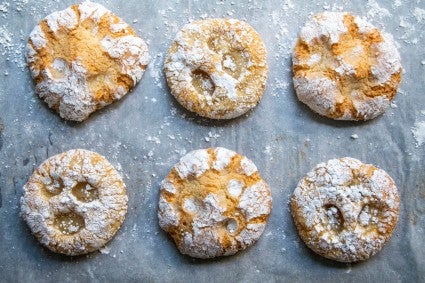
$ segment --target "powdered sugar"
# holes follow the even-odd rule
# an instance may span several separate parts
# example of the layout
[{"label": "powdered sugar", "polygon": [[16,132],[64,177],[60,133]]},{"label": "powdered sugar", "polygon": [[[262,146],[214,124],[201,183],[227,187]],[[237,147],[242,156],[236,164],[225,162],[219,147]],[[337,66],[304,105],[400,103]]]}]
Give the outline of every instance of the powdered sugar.
[{"label": "powdered sugar", "polygon": [[164,179],[161,183],[161,188],[172,194],[175,194],[176,192],[176,188],[168,179]]},{"label": "powdered sugar", "polygon": [[371,69],[374,76],[377,84],[384,84],[390,79],[392,75],[400,71],[401,67],[400,56],[396,48],[391,35],[384,33],[382,35],[383,41],[376,46],[377,58],[377,63]]},{"label": "powdered sugar", "polygon": [[321,55],[319,54],[313,54],[308,61],[307,64],[311,66],[316,64],[320,62],[321,58]]},{"label": "powdered sugar", "polygon": [[45,18],[48,26],[55,34],[59,29],[61,27],[65,28],[69,30],[70,30],[75,27],[78,23],[78,19],[76,14],[74,10],[71,8],[67,8],[67,9],[60,11],[55,12],[49,15]]},{"label": "powdered sugar", "polygon": [[93,2],[87,1],[85,1],[80,4],[79,3],[78,9],[80,13],[80,21],[84,21],[88,19],[90,19],[98,23],[102,17],[106,15],[111,14],[111,12],[101,5]]},{"label": "powdered sugar", "polygon": [[30,36],[29,37],[35,49],[39,50],[45,47],[47,43],[47,40],[44,34],[44,33],[39,25],[37,25],[30,34]]},{"label": "powdered sugar", "polygon": [[[72,7],[48,15],[45,19],[54,36],[48,37],[41,28],[41,24],[37,25],[31,33],[27,48],[27,59],[32,76],[37,79],[36,89],[39,96],[45,100],[48,105],[58,111],[62,118],[75,121],[83,121],[94,111],[124,96],[141,78],[148,62],[148,53],[147,46],[141,38],[128,34],[131,28],[120,19],[116,17],[102,5],[87,1],[77,5],[80,13],[80,19]],[[55,35],[61,29],[68,33],[65,42],[73,37],[80,41],[89,41],[99,37],[96,25],[92,32],[92,38],[78,34],[78,28],[88,19],[96,23],[104,16],[109,16],[111,20],[119,19],[111,30],[111,34],[118,30],[127,35],[111,36],[107,33],[99,42],[110,57],[108,60],[114,59],[113,64],[118,64],[118,70],[113,70],[109,68],[102,70],[103,66],[96,66],[95,70],[89,71],[90,64],[85,64],[88,58],[68,58],[63,54],[55,54],[55,52],[62,52],[60,48],[61,42],[57,42]],[[126,87],[120,82],[113,82],[111,78],[119,77],[119,74],[111,74],[108,72],[120,72],[132,78],[133,84]],[[108,84],[108,88],[98,87],[94,88],[89,79],[96,80],[97,75],[105,76],[103,83]],[[49,40],[53,48],[48,53],[44,52]],[[49,54],[52,52],[53,62],[48,62],[45,54]],[[94,45],[88,42],[81,46]],[[108,100],[98,99],[109,96]]]},{"label": "powdered sugar", "polygon": [[356,16],[354,19],[354,21],[358,29],[359,33],[364,34],[368,34],[373,32],[376,28],[371,24],[363,17]]},{"label": "powdered sugar", "polygon": [[140,80],[144,72],[144,67],[149,63],[148,50],[147,46],[141,38],[129,35],[117,38],[112,38],[111,36],[107,36],[101,40],[101,45],[111,57],[119,60],[121,64],[121,71],[125,74],[129,75],[132,79],[134,85]]},{"label": "powdered sugar", "polygon": [[158,205],[158,211],[159,225],[164,229],[166,229],[171,226],[177,226],[179,223],[179,214],[177,210],[168,202],[161,196],[160,197]]},{"label": "powdered sugar", "polygon": [[[308,246],[320,254],[339,261],[356,261],[365,259],[379,251],[389,237],[395,226],[398,216],[398,208],[399,204],[398,193],[393,181],[383,170],[364,164],[353,158],[332,159],[325,163],[318,164],[298,185],[294,192],[292,199],[292,212],[301,236]],[[373,229],[380,233],[372,233]]]},{"label": "powdered sugar", "polygon": [[244,186],[244,185],[242,182],[235,179],[233,179],[228,182],[227,189],[230,195],[234,197],[239,197],[239,196],[241,193]]},{"label": "powdered sugar", "polygon": [[228,166],[230,162],[232,157],[236,155],[236,153],[235,152],[221,147],[217,147],[215,150],[216,158],[213,164],[213,168],[217,170],[222,170]]},{"label": "powdered sugar", "polygon": [[237,241],[238,241],[246,245],[250,245],[253,243],[254,239],[258,239],[264,231],[265,227],[265,224],[261,223],[251,223],[247,225],[247,227],[236,237]]},{"label": "powdered sugar", "polygon": [[[366,120],[374,118],[387,110],[398,85],[398,80],[392,77],[401,74],[400,56],[390,35],[383,33],[381,42],[369,42],[367,36],[373,33],[379,33],[379,30],[362,18],[345,13],[335,12],[326,12],[315,15],[300,32],[300,39],[312,46],[316,46],[315,53],[308,57],[301,52],[300,42],[298,43],[293,56],[294,71],[294,86],[299,100],[321,115],[340,120]],[[335,54],[331,45],[339,42],[339,36],[351,32],[354,27],[358,28],[359,34],[349,34],[356,45],[351,47],[340,49]],[[390,85],[391,86],[380,94],[368,95],[378,86]],[[322,53],[327,59],[318,64],[317,51],[318,46],[322,49]],[[343,101],[347,98],[351,99],[354,110],[347,107],[336,107],[340,105],[344,105]],[[328,69],[336,72],[337,78],[329,77]],[[355,83],[351,83],[354,79],[366,87],[361,88]],[[362,70],[370,63],[370,70]],[[299,67],[302,71],[298,72]]]},{"label": "powdered sugar", "polygon": [[196,150],[189,153],[180,159],[179,163],[174,166],[174,168],[182,179],[186,178],[190,175],[197,177],[201,175],[210,168],[209,163],[210,156],[207,150],[202,149],[200,150]]},{"label": "powdered sugar", "polygon": [[338,43],[340,35],[341,35],[347,32],[347,29],[343,22],[345,13],[324,12],[319,15],[312,18],[312,20],[307,22],[305,26],[301,29],[300,38],[308,44],[312,44],[314,39],[319,40],[322,36],[328,39],[330,44]]},{"label": "powdered sugar", "polygon": [[241,166],[242,172],[248,176],[250,176],[256,172],[257,172],[257,168],[254,163],[250,160],[248,158],[244,157],[241,161]]},{"label": "powdered sugar", "polygon": [[[188,109],[197,113],[202,116],[217,119],[230,119],[241,115],[256,105],[262,93],[261,89],[267,74],[267,68],[264,45],[249,25],[240,21],[228,19],[207,19],[209,20],[198,21],[185,25],[177,34],[165,60],[165,74],[172,93],[182,105]],[[259,80],[258,86],[247,88],[243,89],[249,80]],[[253,52],[257,52],[260,56],[255,56],[255,61],[251,59]],[[233,55],[242,57],[237,60]],[[253,77],[252,72],[259,74]],[[257,46],[256,51],[253,46]],[[186,95],[191,92],[190,96]]]},{"label": "powdered sugar", "polygon": [[[243,157],[240,162],[244,161],[250,175],[240,171],[239,164],[233,164],[241,157],[235,157],[237,153],[227,149],[220,148],[195,150],[186,155],[173,167],[178,176],[172,171],[162,183],[158,212],[160,226],[172,235],[180,251],[193,257],[202,258],[208,258],[231,255],[255,242],[262,233],[271,210],[271,198],[269,188],[265,182],[254,177],[249,178],[252,172],[256,172],[256,167],[247,159]],[[246,187],[244,180],[249,183],[255,180],[253,185]],[[213,164],[210,169],[209,163]]]},{"label": "powdered sugar", "polygon": [[51,107],[59,107],[59,112],[62,117],[70,120],[81,121],[85,119],[96,109],[96,105],[92,99],[87,85],[86,76],[86,70],[77,61],[71,62],[70,66],[66,61],[57,58],[53,63],[52,68],[58,72],[60,76],[53,74],[49,69],[45,69],[41,72],[44,78],[36,87],[37,92],[42,99]]},{"label": "powdered sugar", "polygon": [[421,145],[425,143],[425,121],[418,121],[420,122],[415,122],[414,127],[411,128],[411,131],[413,135],[416,140],[416,146],[418,147],[423,146]]},{"label": "powdered sugar", "polygon": [[248,221],[262,215],[268,215],[270,212],[270,206],[264,205],[264,203],[270,202],[270,197],[267,192],[268,192],[268,186],[264,181],[260,181],[255,184],[251,186],[246,188],[240,197],[239,206],[238,206],[245,215]]},{"label": "powdered sugar", "polygon": [[92,152],[81,150],[71,150],[58,155],[54,156],[45,161],[33,175],[24,187],[25,193],[21,200],[22,215],[37,238],[45,245],[54,251],[70,255],[83,254],[98,249],[107,243],[113,236],[123,221],[127,210],[127,197],[125,193],[125,186],[118,173],[104,158]]},{"label": "powdered sugar", "polygon": [[326,115],[328,111],[334,111],[337,97],[339,92],[335,82],[325,77],[293,77],[294,85],[295,89],[299,100],[307,105],[316,112],[322,115]]}]

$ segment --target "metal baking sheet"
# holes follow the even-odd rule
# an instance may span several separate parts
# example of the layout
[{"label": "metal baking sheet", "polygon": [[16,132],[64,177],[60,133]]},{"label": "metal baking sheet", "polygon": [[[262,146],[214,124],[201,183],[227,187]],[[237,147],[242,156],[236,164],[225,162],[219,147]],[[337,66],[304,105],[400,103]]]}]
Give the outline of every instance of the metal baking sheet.
[{"label": "metal baking sheet", "polygon": [[[0,6],[0,281],[70,281],[134,281],[159,282],[207,281],[216,282],[241,281],[249,282],[298,281],[349,281],[412,282],[425,280],[425,94],[425,2],[420,0],[317,1],[273,0],[214,0],[98,1],[127,21],[149,43],[151,62],[142,80],[132,92],[120,101],[94,114],[85,123],[72,123],[62,120],[37,97],[23,57],[24,46],[30,31],[47,13],[70,6],[74,1],[20,0],[2,0]],[[273,210],[264,234],[256,245],[234,256],[210,260],[196,260],[179,254],[172,241],[158,227],[156,213],[159,183],[182,155],[190,150],[221,145],[243,154],[253,160],[272,189]],[[301,26],[314,13],[326,10],[349,11],[367,18],[375,25],[392,34],[398,43],[404,69],[401,85],[392,107],[383,115],[369,122],[336,122],[314,114],[296,99],[291,78],[291,53]],[[290,213],[288,201],[299,179],[317,163],[342,156],[350,156],[381,167],[393,177],[399,189],[402,203],[399,222],[391,240],[380,253],[365,262],[354,264],[337,263],[318,256],[308,250],[298,237]],[[40,246],[19,216],[19,202],[23,186],[36,167],[48,157],[72,148],[84,148],[98,152],[107,157],[124,176],[129,200],[128,216],[116,237],[101,251],[78,257],[67,257],[55,254]],[[269,76],[266,91],[260,104],[249,114],[234,120],[219,122],[200,118],[184,110],[172,97],[164,79],[163,68],[164,54],[179,28],[189,21],[209,17],[231,17],[248,21],[259,33],[265,42],[268,52]]]}]

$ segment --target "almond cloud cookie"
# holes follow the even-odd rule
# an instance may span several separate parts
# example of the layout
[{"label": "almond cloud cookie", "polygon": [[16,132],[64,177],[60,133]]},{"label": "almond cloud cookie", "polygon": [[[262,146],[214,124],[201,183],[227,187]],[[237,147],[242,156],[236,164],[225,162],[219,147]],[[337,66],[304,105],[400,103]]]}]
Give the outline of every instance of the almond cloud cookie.
[{"label": "almond cloud cookie", "polygon": [[391,35],[383,33],[364,19],[345,12],[325,12],[314,15],[304,26],[301,31],[293,53],[293,79],[295,90],[299,100],[304,103],[314,111],[321,115],[338,120],[369,120],[385,112],[391,104],[400,82],[402,69],[399,55]]},{"label": "almond cloud cookie", "polygon": [[329,160],[328,162],[319,164],[300,181],[293,194],[291,202],[292,214],[300,237],[310,249],[327,258],[343,262],[354,262],[368,259],[382,249],[385,244],[389,239],[397,223],[399,210],[399,200],[398,191],[391,177],[384,171],[369,164],[363,164],[358,160],[346,157],[345,158]]},{"label": "almond cloud cookie", "polygon": [[21,213],[32,232],[41,243],[54,252],[71,256],[85,254],[99,249],[112,239],[123,222],[127,211],[127,199],[125,186],[119,174],[104,157],[96,153],[80,149],[75,149],[51,157],[45,161],[35,171],[23,188],[24,194],[21,199]]},{"label": "almond cloud cookie", "polygon": [[172,169],[161,185],[158,212],[159,223],[160,227],[171,235],[181,253],[193,257],[206,259],[221,256],[229,256],[254,244],[262,234],[271,211],[272,201],[269,188],[265,181],[261,179],[256,167],[250,160],[233,151],[218,147],[219,148],[202,149],[193,151],[184,156]]},{"label": "almond cloud cookie", "polygon": [[198,115],[214,119],[230,119],[240,116],[256,106],[264,92],[268,70],[266,58],[266,50],[263,42],[257,32],[247,23],[233,19],[208,19],[193,22],[184,26],[178,33],[167,54],[165,61],[165,72],[167,81],[173,95],[182,106]]},{"label": "almond cloud cookie", "polygon": [[123,97],[141,78],[148,63],[148,49],[146,44],[134,31],[128,24],[101,5],[89,1],[85,1],[61,11],[54,12],[45,18],[34,28],[29,37],[26,52],[28,65],[36,84],[36,92],[50,107],[58,112],[62,118],[74,121],[83,121],[93,112]]}]

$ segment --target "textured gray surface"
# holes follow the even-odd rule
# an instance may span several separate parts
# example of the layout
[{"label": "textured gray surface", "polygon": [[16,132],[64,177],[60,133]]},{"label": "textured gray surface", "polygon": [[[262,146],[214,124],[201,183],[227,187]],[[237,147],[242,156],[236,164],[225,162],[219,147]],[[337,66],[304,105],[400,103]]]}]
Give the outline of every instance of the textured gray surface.
[{"label": "textured gray surface", "polygon": [[[152,60],[142,80],[133,92],[117,103],[93,115],[85,123],[77,124],[63,121],[34,94],[34,87],[24,63],[22,53],[27,36],[35,24],[50,12],[69,6],[73,1],[6,1],[0,3],[0,188],[0,281],[79,281],[83,280],[204,281],[327,281],[331,280],[404,282],[425,281],[425,144],[418,145],[410,129],[425,121],[425,97],[424,93],[425,70],[425,3],[420,0],[412,1],[402,0],[336,1],[332,3],[321,1],[197,1],[193,0],[119,1],[99,1],[127,21],[148,41]],[[255,246],[234,256],[210,261],[194,260],[179,254],[173,243],[157,225],[156,209],[159,183],[182,154],[189,150],[221,145],[244,154],[253,160],[271,187],[273,198],[273,210],[265,233]],[[318,117],[296,100],[291,79],[291,53],[299,29],[311,14],[325,9],[350,11],[366,17],[374,24],[393,34],[398,43],[405,72],[394,107],[382,116],[367,123],[337,122]],[[381,167],[391,175],[398,186],[402,201],[399,223],[392,238],[382,251],[369,260],[358,264],[340,264],[322,258],[309,251],[299,239],[290,214],[288,200],[299,179],[317,163],[341,156],[350,156]],[[129,211],[122,228],[109,244],[109,253],[93,253],[87,256],[70,258],[54,254],[39,245],[19,216],[19,199],[22,194],[22,187],[36,166],[48,157],[72,148],[84,148],[101,153],[120,170],[128,187]],[[204,17],[232,17],[246,20],[260,33],[268,49],[269,77],[266,91],[259,106],[246,116],[226,122],[215,122],[198,118],[181,108],[169,94],[162,71],[164,53],[178,29],[190,20]],[[350,138],[357,133],[358,139]]]}]

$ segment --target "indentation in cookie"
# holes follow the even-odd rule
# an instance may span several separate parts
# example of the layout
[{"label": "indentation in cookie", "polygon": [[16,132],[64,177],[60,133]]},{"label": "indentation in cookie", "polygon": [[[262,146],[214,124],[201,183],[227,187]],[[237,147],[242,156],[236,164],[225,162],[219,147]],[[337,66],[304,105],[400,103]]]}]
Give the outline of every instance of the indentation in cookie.
[{"label": "indentation in cookie", "polygon": [[236,219],[232,218],[227,218],[223,223],[223,224],[226,228],[227,232],[232,235],[233,235],[237,232],[238,228],[238,223]]},{"label": "indentation in cookie", "polygon": [[324,206],[324,209],[327,220],[329,230],[332,230],[336,232],[340,232],[343,228],[344,221],[343,216],[341,212],[337,206],[329,204],[328,204]]},{"label": "indentation in cookie", "polygon": [[227,53],[222,56],[222,62],[223,70],[225,71],[235,79],[239,79],[240,76],[242,72],[242,66],[246,66],[247,64],[246,60],[242,53],[240,51],[234,50]]},{"label": "indentation in cookie", "polygon": [[201,94],[207,96],[212,96],[215,90],[215,85],[213,81],[209,75],[205,72],[199,69],[197,69],[192,72],[192,83],[194,87],[200,95]]},{"label": "indentation in cookie", "polygon": [[49,198],[60,194],[63,190],[64,186],[63,182],[61,178],[57,178],[57,179],[52,178],[52,182],[50,184],[41,186],[41,192],[45,198],[46,197]]},{"label": "indentation in cookie", "polygon": [[85,182],[78,182],[72,189],[72,194],[79,200],[83,202],[90,202],[95,200],[99,198],[99,194],[98,189],[92,186],[89,183]]},{"label": "indentation in cookie", "polygon": [[60,214],[56,216],[53,224],[62,234],[67,235],[72,235],[77,233],[84,228],[85,228],[85,222],[83,217],[73,212],[71,212],[64,214]]}]

